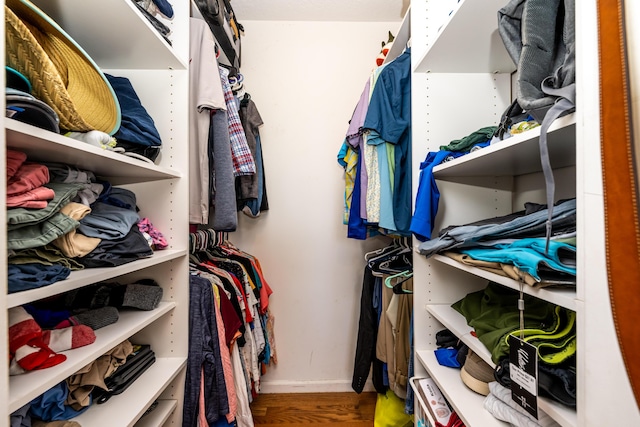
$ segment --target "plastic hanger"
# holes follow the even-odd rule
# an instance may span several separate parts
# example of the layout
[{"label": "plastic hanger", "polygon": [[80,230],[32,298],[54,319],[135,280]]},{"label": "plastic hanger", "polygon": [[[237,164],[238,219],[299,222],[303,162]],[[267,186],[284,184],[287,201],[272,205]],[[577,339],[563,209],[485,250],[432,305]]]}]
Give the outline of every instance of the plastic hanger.
[{"label": "plastic hanger", "polygon": [[394,244],[365,253],[364,257],[365,261],[369,262],[370,261],[379,256],[385,255],[385,253],[399,249],[399,247],[395,245],[395,241]]},{"label": "plastic hanger", "polygon": [[403,249],[398,247],[397,249],[385,253],[375,258],[370,259],[367,266],[375,276],[380,277],[385,274],[394,274],[408,269],[406,263],[396,261],[402,257]]},{"label": "plastic hanger", "polygon": [[[385,278],[384,282],[386,287],[393,289],[397,285],[412,277],[413,273],[411,270],[407,270],[391,275]],[[394,285],[390,284],[394,278],[401,278],[405,279],[399,282]],[[412,291],[403,290],[403,293],[412,293]]]},{"label": "plastic hanger", "polygon": [[409,238],[404,237],[394,238],[391,244],[385,247],[369,252],[365,254],[365,259],[367,266],[371,271],[374,276],[379,277],[389,274],[394,274],[409,270],[412,270],[412,261],[411,257],[412,251]]},{"label": "plastic hanger", "polygon": [[388,274],[394,274],[413,269],[411,252],[405,249],[393,255],[382,260],[376,265],[372,266],[372,268],[380,272]]},{"label": "plastic hanger", "polygon": [[393,289],[393,293],[399,295],[407,294],[411,294],[414,292],[411,290],[403,288],[403,283],[409,279],[405,279],[395,285],[392,289]]}]

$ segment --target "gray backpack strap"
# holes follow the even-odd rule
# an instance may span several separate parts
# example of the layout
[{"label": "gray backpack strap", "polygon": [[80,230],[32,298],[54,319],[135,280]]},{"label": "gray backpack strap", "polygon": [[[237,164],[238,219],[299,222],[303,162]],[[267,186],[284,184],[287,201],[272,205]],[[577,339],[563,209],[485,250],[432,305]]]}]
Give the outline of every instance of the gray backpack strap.
[{"label": "gray backpack strap", "polygon": [[552,123],[559,117],[575,110],[575,83],[561,88],[553,88],[547,85],[549,79],[545,79],[542,84],[542,90],[547,94],[559,97],[557,101],[547,112],[541,124],[539,142],[539,146],[542,168],[545,180],[548,215],[546,223],[546,238],[545,253],[549,252],[548,251],[552,228],[552,219],[555,194],[555,184],[553,171],[551,167],[548,149],[547,138],[547,132]]}]

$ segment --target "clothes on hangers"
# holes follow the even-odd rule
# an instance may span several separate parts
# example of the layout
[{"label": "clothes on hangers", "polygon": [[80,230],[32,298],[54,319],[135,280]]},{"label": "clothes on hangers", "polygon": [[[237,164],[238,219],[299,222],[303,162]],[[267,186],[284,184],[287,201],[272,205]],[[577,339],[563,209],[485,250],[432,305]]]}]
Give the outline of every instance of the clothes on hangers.
[{"label": "clothes on hangers", "polygon": [[193,224],[207,224],[209,216],[209,181],[211,174],[209,168],[208,154],[209,142],[209,130],[211,119],[210,110],[227,110],[222,86],[218,77],[217,62],[215,54],[215,41],[211,32],[205,22],[199,19],[191,18],[189,27],[190,31],[189,102],[190,107],[189,126],[189,222]]},{"label": "clothes on hangers", "polygon": [[345,214],[342,222],[348,225],[347,237],[365,239],[379,232],[392,235],[410,235],[411,199],[410,62],[410,48],[397,58],[375,69],[369,77],[351,118],[344,142],[338,153],[338,162],[345,170]]},{"label": "clothes on hangers", "polygon": [[378,393],[384,393],[388,388],[404,400],[407,396],[407,391],[411,353],[410,329],[413,303],[412,258],[412,251],[405,238],[395,238],[390,245],[365,254],[365,265],[361,299],[360,314],[353,374],[352,387],[357,393],[361,392],[371,369],[374,387]]},{"label": "clothes on hangers", "polygon": [[264,163],[262,153],[263,146],[258,129],[263,123],[255,104],[245,89],[244,78],[237,65],[232,66],[224,64],[217,59],[218,45],[210,28],[202,19],[191,18],[190,25],[190,113],[189,190],[189,224],[209,225],[218,230],[235,231],[237,224],[237,212],[241,211],[250,217],[255,218],[268,209]]},{"label": "clothes on hangers", "polygon": [[235,182],[228,129],[228,113],[224,110],[211,111],[208,147],[208,158],[213,177],[209,182],[209,204],[212,208],[209,217],[208,223],[216,230],[235,231],[237,227],[236,195]]},{"label": "clothes on hangers", "polygon": [[[208,229],[190,232],[190,275],[197,278],[194,291],[203,292],[199,287],[204,285],[212,290],[211,294],[212,304],[204,303],[211,331],[215,326],[218,336],[212,333],[212,341],[218,340],[220,354],[215,356],[221,358],[223,366],[214,367],[214,373],[208,372],[203,376],[196,375],[197,366],[192,366],[187,384],[189,400],[185,400],[185,406],[189,404],[189,417],[204,417],[209,425],[228,425],[253,426],[249,404],[255,394],[260,392],[260,380],[268,365],[277,363],[272,316],[269,310],[268,299],[272,293],[256,257],[242,251],[227,241],[223,233]],[[208,375],[216,375],[224,380],[215,384],[218,395],[230,397],[226,413],[224,404],[209,404],[208,398],[200,399],[203,390],[198,386]],[[196,362],[205,367],[208,359],[201,360],[196,352]],[[216,418],[212,411],[218,411]],[[208,292],[203,297],[209,299]],[[209,399],[212,392],[208,391]]]},{"label": "clothes on hangers", "polygon": [[[255,104],[250,98],[240,102],[239,114],[241,123],[243,127],[249,149],[255,162],[257,153],[256,140],[256,136],[258,133],[258,129],[263,123],[262,119]],[[238,189],[239,191],[237,196],[239,201],[246,199],[257,199],[258,195],[258,175],[256,173],[246,176],[240,176],[238,180]]]}]

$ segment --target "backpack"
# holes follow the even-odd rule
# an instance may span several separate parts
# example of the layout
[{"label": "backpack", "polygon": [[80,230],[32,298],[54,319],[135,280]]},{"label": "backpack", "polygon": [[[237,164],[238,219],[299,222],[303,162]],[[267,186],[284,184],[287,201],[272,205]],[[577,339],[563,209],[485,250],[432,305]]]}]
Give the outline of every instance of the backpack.
[{"label": "backpack", "polygon": [[547,112],[564,95],[558,95],[556,91],[575,86],[575,11],[574,0],[510,0],[508,4],[498,11],[498,30],[507,51],[519,71],[516,88],[516,99],[521,108],[528,113],[541,124]]},{"label": "backpack", "polygon": [[[574,0],[510,0],[508,4],[498,11],[498,30],[508,53],[516,65],[518,70],[515,101],[503,116],[503,121],[498,128],[504,130],[507,121],[511,121],[510,111],[524,112],[530,115],[541,125],[539,142],[542,170],[545,178],[547,202],[549,214],[546,225],[547,251],[551,233],[551,222],[554,204],[555,184],[550,162],[547,144],[547,131],[551,124],[559,117],[575,111],[575,7]],[[502,138],[502,133],[496,137]]]},{"label": "backpack", "polygon": [[209,27],[222,51],[228,61],[230,66],[239,71],[241,64],[241,40],[240,36],[244,28],[237,20],[237,18],[229,0],[195,0],[195,5]]}]

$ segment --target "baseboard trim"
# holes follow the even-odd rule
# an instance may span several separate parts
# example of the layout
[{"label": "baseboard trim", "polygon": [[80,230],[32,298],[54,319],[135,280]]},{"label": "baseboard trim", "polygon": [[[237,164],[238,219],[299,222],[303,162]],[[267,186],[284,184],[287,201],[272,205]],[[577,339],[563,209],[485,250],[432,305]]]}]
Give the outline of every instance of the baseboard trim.
[{"label": "baseboard trim", "polygon": [[[323,381],[261,381],[260,393],[270,394],[279,393],[312,393],[335,392],[354,392],[351,386],[351,381],[331,380],[325,380]],[[364,392],[376,391],[369,380],[365,385]]]}]

